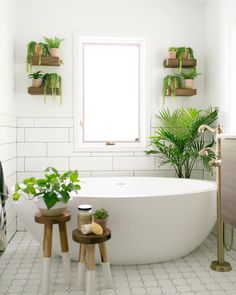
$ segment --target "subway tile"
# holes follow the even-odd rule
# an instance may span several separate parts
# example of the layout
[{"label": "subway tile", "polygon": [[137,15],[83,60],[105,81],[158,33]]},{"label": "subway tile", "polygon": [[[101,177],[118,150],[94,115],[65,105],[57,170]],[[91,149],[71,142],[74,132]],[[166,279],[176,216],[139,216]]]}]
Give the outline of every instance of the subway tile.
[{"label": "subway tile", "polygon": [[92,177],[132,177],[133,175],[133,171],[92,171]]},{"label": "subway tile", "polygon": [[74,142],[74,128],[69,128],[69,142]]},{"label": "subway tile", "polygon": [[9,224],[14,220],[16,220],[16,209],[14,205],[7,209],[6,211],[7,221]]},{"label": "subway tile", "polygon": [[13,174],[7,177],[5,177],[5,180],[8,187],[9,188],[16,183],[16,173]]},{"label": "subway tile", "polygon": [[26,128],[25,131],[25,141],[28,142],[67,142],[69,139],[69,133],[68,128]]},{"label": "subway tile", "polygon": [[25,179],[31,177],[39,178],[43,178],[44,177],[44,173],[43,170],[39,172],[32,171],[18,172],[17,173],[17,182],[21,182]]},{"label": "subway tile", "polygon": [[12,127],[0,127],[0,135],[1,133],[0,140],[0,144],[12,143],[16,142],[16,128]]},{"label": "subway tile", "polygon": [[84,156],[88,157],[90,156],[90,152],[78,152],[78,153],[73,151],[73,143],[69,143],[70,142],[66,143],[48,143],[48,156],[73,156],[84,157]]},{"label": "subway tile", "polygon": [[93,171],[98,170],[112,170],[112,157],[71,157],[70,160],[70,168],[73,169],[78,169],[78,171],[89,170]]},{"label": "subway tile", "polygon": [[192,170],[191,177],[193,179],[203,179],[204,175],[204,174],[203,170]]},{"label": "subway tile", "polygon": [[3,162],[2,163],[3,169],[5,178],[6,178],[14,174],[15,172],[16,174],[16,158]]},{"label": "subway tile", "polygon": [[17,156],[19,157],[26,156],[24,157],[37,156],[46,156],[47,152],[47,144],[45,143],[17,143]]},{"label": "subway tile", "polygon": [[25,159],[25,171],[36,171],[34,172],[40,171],[44,171],[46,168],[50,166],[54,167],[58,170],[66,170],[69,168],[68,165],[68,158],[66,157],[30,157]]},{"label": "subway tile", "polygon": [[116,170],[153,170],[154,168],[154,157],[114,157],[113,162],[113,169]]},{"label": "subway tile", "polygon": [[6,144],[0,145],[0,157],[1,161],[5,161],[13,158],[16,157],[16,143],[8,143],[10,144]]},{"label": "subway tile", "polygon": [[17,134],[16,132],[17,135],[16,138],[17,136],[16,141],[19,142],[24,142],[25,140],[25,129],[23,128],[17,128],[17,132],[16,130]]},{"label": "subway tile", "polygon": [[133,152],[93,152],[92,151],[91,156],[100,157],[105,156],[103,157],[108,156],[112,157],[110,156],[119,157],[117,156],[123,157],[121,156],[127,157],[125,156],[129,157],[127,156],[131,157],[133,156]]},{"label": "subway tile", "polygon": [[24,117],[18,117],[16,121],[17,123],[17,127],[34,127],[34,118]]},{"label": "subway tile", "polygon": [[25,169],[25,161],[23,157],[17,157],[17,171],[24,171]]},{"label": "subway tile", "polygon": [[73,127],[73,118],[35,118],[35,127]]},{"label": "subway tile", "polygon": [[16,127],[16,118],[15,116],[11,116],[6,114],[0,114],[0,126]]}]

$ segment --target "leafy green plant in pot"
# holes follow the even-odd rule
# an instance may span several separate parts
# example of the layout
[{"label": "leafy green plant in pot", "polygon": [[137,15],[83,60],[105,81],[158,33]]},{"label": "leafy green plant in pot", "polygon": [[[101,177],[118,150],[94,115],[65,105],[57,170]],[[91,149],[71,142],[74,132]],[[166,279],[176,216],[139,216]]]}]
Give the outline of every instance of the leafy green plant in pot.
[{"label": "leafy green plant in pot", "polygon": [[62,104],[62,80],[61,76],[56,73],[47,73],[43,76],[42,87],[43,85],[44,95],[44,100],[46,104],[46,98],[47,92],[51,92],[54,100],[55,102],[56,96],[57,95],[61,96],[60,97],[60,104]]},{"label": "leafy green plant in pot", "polygon": [[168,59],[176,59],[177,49],[177,47],[169,47],[168,52]]},{"label": "leafy green plant in pot", "polygon": [[100,224],[104,231],[106,229],[108,216],[109,216],[108,211],[102,208],[103,209],[97,210],[95,211],[94,216],[94,222]]},{"label": "leafy green plant in pot", "polygon": [[59,173],[56,168],[51,167],[45,168],[45,178],[37,179],[33,177],[24,179],[22,183],[17,183],[15,186],[12,197],[14,201],[18,201],[22,196],[30,200],[34,200],[38,208],[43,215],[52,216],[61,215],[63,211],[67,208],[67,204],[71,198],[70,194],[73,192],[77,192],[80,188],[77,170],[69,170],[63,173]]},{"label": "leafy green plant in pot", "polygon": [[35,72],[31,74],[28,75],[28,78],[32,79],[32,87],[40,87],[42,83],[42,79],[43,75],[41,71],[36,71],[38,72]]},{"label": "leafy green plant in pot", "polygon": [[38,65],[42,64],[41,63],[41,57],[43,56],[47,56],[49,53],[47,45],[44,43],[38,43],[35,41],[30,41],[27,45],[27,50],[26,65],[26,69],[27,73],[31,73],[32,69],[32,67],[33,57],[36,56],[38,57]]},{"label": "leafy green plant in pot", "polygon": [[154,135],[150,137],[151,150],[146,151],[146,154],[151,155],[158,155],[159,165],[162,166],[169,163],[174,169],[179,178],[190,178],[192,171],[197,159],[201,159],[205,167],[209,169],[208,162],[214,158],[214,154],[210,152],[206,157],[198,154],[204,147],[212,147],[214,143],[214,137],[211,142],[205,142],[204,137],[198,133],[198,128],[202,125],[207,124],[205,125],[213,126],[218,118],[218,108],[209,107],[208,109],[204,110],[193,108],[183,108],[177,109],[171,113],[168,109],[161,110],[157,116],[158,120],[160,121],[161,127],[156,127]]},{"label": "leafy green plant in pot", "polygon": [[179,61],[179,72],[181,72],[183,64],[183,60],[186,59],[194,59],[194,53],[192,48],[190,47],[178,47],[177,50],[176,57]]},{"label": "leafy green plant in pot", "polygon": [[178,75],[183,78],[184,82],[184,87],[189,89],[193,89],[194,87],[194,79],[199,75],[201,75],[201,73],[197,73],[196,67],[192,68],[191,70],[187,71],[181,71],[180,75],[179,73]]},{"label": "leafy green plant in pot", "polygon": [[171,97],[174,97],[175,95],[175,91],[177,88],[181,88],[182,84],[182,78],[175,74],[171,75],[167,75],[163,80],[162,90],[162,94],[163,100],[167,95],[171,95]]},{"label": "leafy green plant in pot", "polygon": [[59,48],[62,41],[64,41],[64,39],[61,39],[57,37],[52,38],[44,37],[45,42],[46,42],[49,49],[50,55],[50,56],[54,57],[58,57],[60,56],[59,52]]}]

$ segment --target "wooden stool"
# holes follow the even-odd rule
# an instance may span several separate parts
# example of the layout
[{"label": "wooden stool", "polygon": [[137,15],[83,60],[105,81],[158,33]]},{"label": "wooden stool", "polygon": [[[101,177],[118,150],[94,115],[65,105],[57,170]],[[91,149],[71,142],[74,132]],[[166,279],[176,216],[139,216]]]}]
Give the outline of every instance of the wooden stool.
[{"label": "wooden stool", "polygon": [[86,285],[87,295],[95,295],[95,244],[99,244],[99,248],[102,262],[103,273],[104,273],[105,284],[107,288],[113,288],[113,282],[110,268],[110,264],[106,248],[105,242],[111,238],[111,231],[107,227],[102,236],[98,236],[94,234],[83,235],[78,229],[73,230],[72,237],[75,242],[80,243],[79,257],[78,266],[78,285],[81,289],[85,284],[85,261],[87,264],[87,272]]},{"label": "wooden stool", "polygon": [[44,224],[43,250],[43,269],[42,282],[43,294],[48,294],[49,290],[51,261],[52,247],[53,224],[58,224],[59,226],[60,239],[62,254],[63,263],[66,283],[69,283],[71,279],[71,267],[69,253],[66,224],[71,218],[70,212],[66,211],[62,215],[58,216],[45,216],[38,212],[35,215],[35,222],[40,224]]}]

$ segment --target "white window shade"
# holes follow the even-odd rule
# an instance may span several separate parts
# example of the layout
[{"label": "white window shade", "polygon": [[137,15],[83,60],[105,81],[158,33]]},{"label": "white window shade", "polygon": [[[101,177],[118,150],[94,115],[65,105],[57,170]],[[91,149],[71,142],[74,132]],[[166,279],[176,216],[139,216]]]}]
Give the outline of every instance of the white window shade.
[{"label": "white window shade", "polygon": [[144,117],[145,110],[144,103],[144,63],[143,59],[144,51],[144,42],[140,40],[122,40],[118,38],[85,38],[79,38],[79,57],[75,66],[79,68],[78,75],[75,75],[75,85],[80,86],[75,93],[75,116],[76,120],[75,137],[75,146],[77,150],[87,146],[92,147],[98,147],[110,145],[130,147],[140,146],[144,147],[144,128],[145,130]]}]

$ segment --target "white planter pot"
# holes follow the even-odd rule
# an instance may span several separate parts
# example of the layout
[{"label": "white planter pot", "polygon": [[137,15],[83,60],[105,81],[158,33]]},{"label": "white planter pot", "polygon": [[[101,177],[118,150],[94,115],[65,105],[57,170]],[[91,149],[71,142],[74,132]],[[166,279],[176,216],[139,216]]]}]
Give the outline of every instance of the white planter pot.
[{"label": "white planter pot", "polygon": [[66,209],[68,205],[61,201],[56,203],[52,208],[48,209],[43,199],[44,198],[35,198],[34,200],[37,207],[41,213],[42,215],[49,216],[58,216],[62,214]]}]

